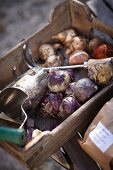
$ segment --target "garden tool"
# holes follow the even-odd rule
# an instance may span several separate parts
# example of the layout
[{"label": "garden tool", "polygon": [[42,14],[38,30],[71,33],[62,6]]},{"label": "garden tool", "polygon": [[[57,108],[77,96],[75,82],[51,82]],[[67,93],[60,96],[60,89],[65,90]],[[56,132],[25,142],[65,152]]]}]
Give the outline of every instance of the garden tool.
[{"label": "garden tool", "polygon": [[88,72],[89,78],[93,80],[97,83],[101,85],[105,85],[109,83],[112,80],[113,76],[113,57],[109,58],[99,59],[90,59],[82,64],[78,65],[59,66],[57,67],[49,67],[47,68],[43,67],[43,68],[37,65],[37,63],[35,63],[32,57],[32,55],[31,51],[28,47],[28,44],[25,44],[23,47],[23,54],[25,55],[23,55],[26,65],[30,68],[34,68],[38,69],[38,76],[41,77],[39,76],[43,75],[48,72],[56,70],[74,69],[79,69],[81,68],[88,69]]},{"label": "garden tool", "polygon": [[[9,87],[7,87],[1,91],[0,96],[0,111],[4,112],[6,115],[20,123],[21,123],[19,130],[23,127],[27,119],[27,115],[24,108],[26,108],[27,104],[34,104],[31,106],[35,107],[38,104],[45,93],[47,88],[47,74],[45,71],[44,74],[40,74],[40,70],[42,70],[42,68],[39,68],[35,67],[31,69],[24,75],[24,76],[11,86]],[[61,150],[58,150],[58,152],[56,151],[51,157],[55,160],[61,165],[67,169],[71,168],[65,156],[65,154],[63,154]],[[29,119],[27,120],[28,124],[29,124]]]},{"label": "garden tool", "polygon": [[22,146],[25,144],[25,133],[24,129],[20,128],[22,129],[11,128],[2,126],[0,126],[0,141],[3,141],[8,142]]},{"label": "garden tool", "polygon": [[[24,106],[26,105],[26,101],[30,102],[33,101],[34,105],[37,105],[43,95],[44,94],[45,94],[47,86],[47,81],[48,80],[44,79],[45,74],[39,77],[38,74],[39,69],[35,69],[30,70],[20,79],[15,83],[14,84],[7,87],[0,92],[0,111],[4,113],[10,118],[20,123],[21,124],[19,128],[20,129],[13,129],[2,127],[1,130],[1,140],[5,140],[6,137],[5,133],[3,133],[3,130],[8,134],[9,130],[11,132],[10,134],[15,136],[10,136],[11,137],[9,140],[9,135],[8,138],[6,140],[13,141],[11,142],[17,143],[21,145],[25,138],[23,134],[24,134],[24,125],[27,119],[27,115],[25,111]],[[22,138],[20,143],[19,143],[20,135],[21,133],[23,138]],[[16,137],[16,133],[17,131],[17,135]],[[3,134],[4,134],[3,138],[2,135]],[[18,139],[17,141],[17,137],[18,135]],[[15,137],[15,140],[13,140],[14,138]]]}]

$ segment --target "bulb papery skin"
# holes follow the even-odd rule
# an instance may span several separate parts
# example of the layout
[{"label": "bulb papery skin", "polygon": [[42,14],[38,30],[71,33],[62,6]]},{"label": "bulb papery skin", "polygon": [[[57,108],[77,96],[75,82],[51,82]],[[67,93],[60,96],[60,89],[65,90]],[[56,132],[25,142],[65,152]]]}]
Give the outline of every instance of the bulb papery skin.
[{"label": "bulb papery skin", "polygon": [[77,83],[73,82],[72,83],[71,82],[65,92],[67,96],[75,96],[75,84]]},{"label": "bulb papery skin", "polygon": [[59,107],[63,99],[62,96],[63,95],[59,93],[55,94],[49,93],[43,100],[41,105],[41,109],[42,115],[46,117],[50,116],[55,117],[60,117],[58,115],[59,111]]},{"label": "bulb papery skin", "polygon": [[70,82],[70,78],[69,74],[65,71],[64,71],[58,70],[60,71],[53,71],[49,74],[48,81],[48,87],[51,92],[61,92],[65,91],[68,86]]},{"label": "bulb papery skin", "polygon": [[81,106],[79,102],[73,97],[71,96],[67,96],[69,97],[64,98],[60,106],[59,111],[59,117],[66,118],[74,112]]},{"label": "bulb papery skin", "polygon": [[93,81],[88,78],[84,78],[82,79],[81,79],[76,83],[75,88],[75,95],[76,97],[79,101],[84,103],[85,102],[89,99],[97,92],[98,88],[98,87]]}]

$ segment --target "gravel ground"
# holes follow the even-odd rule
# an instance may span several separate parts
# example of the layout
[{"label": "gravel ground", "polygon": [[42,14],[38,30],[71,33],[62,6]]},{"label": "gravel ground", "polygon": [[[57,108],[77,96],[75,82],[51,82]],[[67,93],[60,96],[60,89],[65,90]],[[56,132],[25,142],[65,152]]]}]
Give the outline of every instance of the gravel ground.
[{"label": "gravel ground", "polygon": [[[51,9],[58,4],[58,3],[64,1],[62,0],[55,0],[57,1],[49,0],[22,0],[17,1],[13,0],[0,0],[0,56],[4,55],[7,52],[19,42],[24,38],[26,38],[25,39],[38,30],[39,30],[45,26],[48,22],[48,17]],[[0,147],[0,170],[26,170],[19,163],[2,149]],[[42,164],[37,170],[54,170],[58,169],[60,170],[64,170],[64,168],[63,168],[50,158]]]},{"label": "gravel ground", "polygon": [[[27,168],[23,167],[18,161],[11,156],[5,151],[1,148],[0,149],[0,170],[27,170]],[[37,170],[66,170],[62,167],[55,161],[51,158],[49,158],[39,167],[34,169]]]},{"label": "gravel ground", "polygon": [[64,1],[62,0],[55,0],[57,1],[49,0],[31,0],[33,1],[27,0],[21,0],[17,1],[13,0],[0,0],[0,56],[3,55],[9,50],[17,44],[23,39],[25,38],[25,39],[38,30],[42,29],[48,22],[49,14],[52,8],[56,6],[58,3]]}]

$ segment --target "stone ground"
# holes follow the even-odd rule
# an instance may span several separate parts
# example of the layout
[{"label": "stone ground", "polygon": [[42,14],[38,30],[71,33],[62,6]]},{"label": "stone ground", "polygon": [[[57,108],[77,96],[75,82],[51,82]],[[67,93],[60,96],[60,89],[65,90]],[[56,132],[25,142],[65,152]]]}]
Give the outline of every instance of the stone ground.
[{"label": "stone ground", "polygon": [[27,0],[21,0],[17,1],[13,0],[0,0],[0,56],[3,55],[22,40],[24,37],[25,39],[38,30],[42,29],[48,22],[48,17],[51,10],[54,6],[60,2],[64,1],[62,0],[55,0],[57,1],[49,0],[31,0],[33,1]]},{"label": "stone ground", "polygon": [[[26,38],[25,39],[38,30],[39,30],[45,26],[48,22],[48,17],[51,9],[58,4],[58,3],[64,1],[62,0],[55,0],[57,1],[49,0],[22,0],[17,1],[13,0],[0,0],[0,56],[4,55],[5,54],[12,48],[17,44],[24,38]],[[0,170],[26,170],[19,163],[2,149],[0,147]],[[60,170],[64,170],[64,168],[63,168],[50,158],[42,164],[37,170],[54,170],[58,169]]]}]

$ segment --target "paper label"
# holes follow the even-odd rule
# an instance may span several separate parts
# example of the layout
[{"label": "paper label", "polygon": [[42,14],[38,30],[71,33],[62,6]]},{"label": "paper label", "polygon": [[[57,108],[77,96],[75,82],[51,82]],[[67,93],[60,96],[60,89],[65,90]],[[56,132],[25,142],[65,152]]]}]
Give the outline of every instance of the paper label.
[{"label": "paper label", "polygon": [[89,136],[92,141],[101,151],[102,152],[104,153],[113,143],[113,134],[100,122],[99,122],[96,128],[91,132],[90,132]]}]

